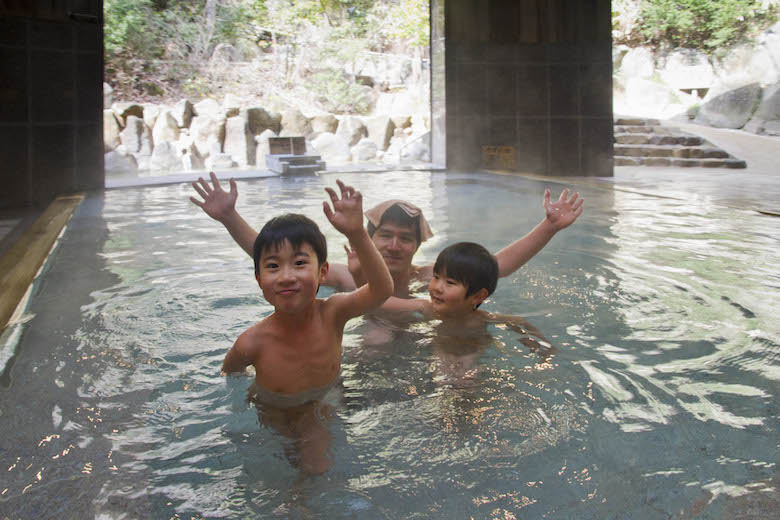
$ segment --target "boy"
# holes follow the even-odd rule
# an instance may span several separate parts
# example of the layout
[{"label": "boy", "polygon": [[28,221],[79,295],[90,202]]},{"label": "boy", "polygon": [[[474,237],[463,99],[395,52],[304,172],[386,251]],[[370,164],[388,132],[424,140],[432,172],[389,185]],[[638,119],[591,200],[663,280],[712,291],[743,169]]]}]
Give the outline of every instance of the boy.
[{"label": "boy", "polygon": [[337,180],[341,193],[340,199],[331,188],[326,188],[334,208],[323,202],[324,213],[333,226],[348,239],[355,249],[367,279],[367,284],[350,293],[337,293],[324,300],[316,299],[317,290],[328,274],[326,241],[316,224],[304,216],[288,214],[270,220],[258,235],[254,245],[255,277],[267,301],[274,306],[274,313],[241,334],[225,357],[222,369],[225,373],[243,372],[250,364],[255,367],[255,394],[264,410],[263,421],[297,441],[302,469],[310,473],[320,473],[327,469],[325,430],[316,418],[317,404],[338,379],[340,372],[342,335],[346,321],[381,305],[393,292],[393,282],[387,267],[363,227],[362,198],[361,193]]},{"label": "boy", "polygon": [[484,334],[487,323],[495,323],[527,336],[535,335],[541,342],[529,337],[521,338],[520,342],[542,355],[542,362],[546,362],[553,349],[540,332],[519,317],[493,314],[477,309],[496,288],[499,275],[499,267],[496,258],[478,243],[460,242],[445,248],[438,256],[433,268],[433,276],[429,284],[430,300],[390,297],[381,309],[389,311],[412,311],[421,313],[425,319],[436,319],[441,320],[434,332],[434,352],[437,358],[440,375],[449,381],[461,382],[472,377],[473,366],[480,353],[490,342],[492,336]]}]

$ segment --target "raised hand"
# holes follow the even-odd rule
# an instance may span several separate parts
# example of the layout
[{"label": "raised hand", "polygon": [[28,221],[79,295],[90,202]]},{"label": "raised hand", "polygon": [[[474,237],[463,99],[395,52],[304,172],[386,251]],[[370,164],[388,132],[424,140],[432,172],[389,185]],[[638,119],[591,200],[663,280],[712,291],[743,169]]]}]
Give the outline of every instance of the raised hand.
[{"label": "raised hand", "polygon": [[237,187],[234,179],[230,178],[230,192],[225,192],[221,187],[219,181],[214,173],[210,171],[210,176],[213,188],[201,176],[198,181],[191,183],[193,187],[203,199],[203,202],[194,197],[190,197],[191,201],[202,209],[207,215],[216,220],[222,222],[229,216],[235,212],[235,205],[238,194]]},{"label": "raised hand", "polygon": [[360,192],[338,180],[337,183],[341,193],[340,198],[332,188],[325,188],[331,200],[333,207],[332,211],[326,200],[323,203],[323,209],[326,216],[333,226],[340,232],[348,237],[362,230],[363,226],[362,197]]},{"label": "raised hand", "polygon": [[354,249],[351,244],[349,245],[343,245],[347,254],[347,268],[353,279],[358,287],[364,284],[365,282],[360,262],[357,253]]},{"label": "raised hand", "polygon": [[579,217],[583,210],[582,205],[584,201],[576,192],[569,198],[568,189],[564,189],[559,198],[556,202],[550,202],[550,190],[546,188],[544,196],[544,206],[546,214],[546,218],[554,227],[557,232],[569,226]]}]

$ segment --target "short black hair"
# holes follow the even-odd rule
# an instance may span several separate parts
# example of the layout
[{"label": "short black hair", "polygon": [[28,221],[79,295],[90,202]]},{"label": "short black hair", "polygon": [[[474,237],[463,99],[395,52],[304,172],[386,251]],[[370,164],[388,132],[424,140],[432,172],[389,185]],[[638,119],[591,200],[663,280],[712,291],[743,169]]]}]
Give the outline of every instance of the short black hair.
[{"label": "short black hair", "polygon": [[293,248],[297,248],[303,243],[310,244],[316,255],[320,266],[327,260],[327,241],[315,222],[303,215],[288,213],[271,219],[264,226],[254,242],[253,253],[255,272],[259,273],[260,260],[263,252],[272,247],[280,247],[284,241],[289,241]]},{"label": "short black hair", "polygon": [[420,216],[410,217],[398,204],[394,204],[384,212],[381,218],[378,226],[374,226],[372,222],[369,221],[366,227],[367,232],[371,238],[377,229],[386,223],[390,223],[405,227],[411,227],[414,229],[418,247],[421,243],[421,235],[419,221]]},{"label": "short black hair", "polygon": [[466,296],[470,296],[482,289],[486,289],[489,295],[493,293],[497,285],[498,275],[498,264],[496,258],[486,249],[481,245],[471,242],[460,242],[444,248],[438,256],[433,268],[434,274],[441,274],[443,270],[448,278],[452,278],[464,284],[467,289]]}]

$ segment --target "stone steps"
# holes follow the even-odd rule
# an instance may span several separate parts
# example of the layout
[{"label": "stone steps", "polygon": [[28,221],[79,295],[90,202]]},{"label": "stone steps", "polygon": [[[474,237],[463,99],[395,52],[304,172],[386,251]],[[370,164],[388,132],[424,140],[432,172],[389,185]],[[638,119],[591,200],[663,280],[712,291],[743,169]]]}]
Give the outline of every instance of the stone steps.
[{"label": "stone steps", "polygon": [[702,138],[671,127],[661,126],[660,121],[654,119],[628,118],[616,117],[614,129],[614,166],[657,166],[680,167],[745,168],[747,163],[736,158]]}]

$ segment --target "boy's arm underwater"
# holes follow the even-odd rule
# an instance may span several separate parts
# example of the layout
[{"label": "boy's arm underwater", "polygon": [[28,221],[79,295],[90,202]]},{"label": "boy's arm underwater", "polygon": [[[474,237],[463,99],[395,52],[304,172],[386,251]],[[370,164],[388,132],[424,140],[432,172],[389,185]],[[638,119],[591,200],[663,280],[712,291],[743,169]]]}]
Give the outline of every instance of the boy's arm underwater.
[{"label": "boy's arm underwater", "polygon": [[333,205],[332,210],[327,202],[323,202],[323,211],[332,225],[348,239],[358,258],[367,283],[353,292],[334,294],[327,301],[337,306],[337,310],[344,322],[379,306],[393,293],[393,281],[387,266],[373,243],[363,225],[362,195],[352,187],[344,185],[341,181],[337,181],[341,194],[340,199],[332,188],[326,188]]},{"label": "boy's arm underwater", "polygon": [[544,196],[544,206],[546,215],[544,220],[525,236],[499,251],[495,256],[499,266],[499,277],[505,277],[513,273],[541,251],[557,232],[569,226],[579,217],[583,210],[582,206],[583,200],[576,191],[569,199],[568,189],[564,189],[557,202],[550,203],[550,189],[546,189]]},{"label": "boy's arm underwater", "polygon": [[[235,180],[231,178],[229,182],[230,186],[229,193],[223,190],[215,174],[210,172],[211,181],[213,188],[202,177],[191,184],[197,193],[202,197],[203,201],[191,196],[190,200],[199,207],[210,217],[223,225],[237,244],[251,257],[253,256],[253,248],[258,232],[247,223],[236,210],[235,206],[238,195],[238,190]],[[331,264],[328,275],[322,284],[344,291],[355,290],[355,284],[346,265],[338,264]]]}]

